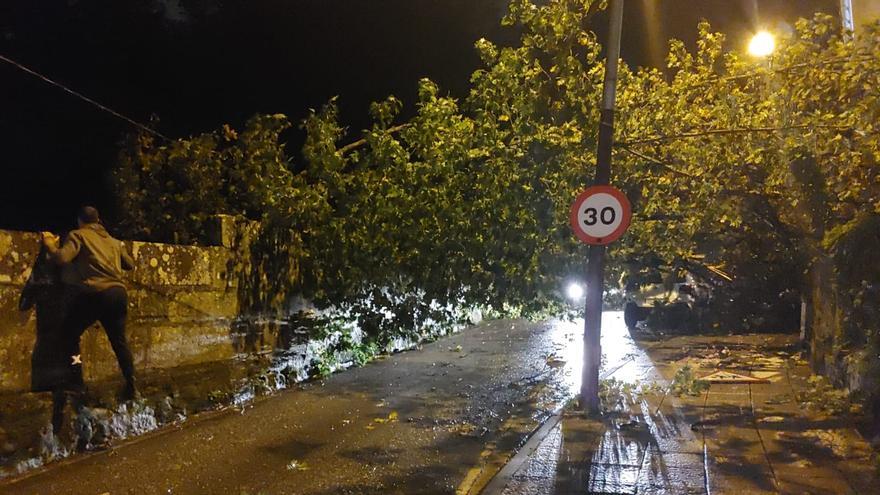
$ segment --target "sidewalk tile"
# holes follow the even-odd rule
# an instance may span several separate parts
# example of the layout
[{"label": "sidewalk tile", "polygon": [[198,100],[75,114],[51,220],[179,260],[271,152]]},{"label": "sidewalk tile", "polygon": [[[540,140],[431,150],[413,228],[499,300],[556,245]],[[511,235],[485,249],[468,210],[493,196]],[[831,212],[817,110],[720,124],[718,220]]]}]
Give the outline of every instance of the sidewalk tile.
[{"label": "sidewalk tile", "polygon": [[669,468],[657,473],[643,473],[638,482],[636,493],[640,494],[663,495],[704,495],[706,491],[704,484],[704,474],[702,470],[698,469]]},{"label": "sidewalk tile", "polygon": [[552,479],[555,477],[563,440],[562,429],[561,425],[557,425],[547,436],[529,457],[522,467],[514,474],[514,478],[531,479],[548,478]]},{"label": "sidewalk tile", "polygon": [[670,453],[656,452],[652,451],[645,459],[642,465],[643,469],[650,469],[655,471],[670,468],[677,468],[681,469],[688,468],[694,468],[702,472],[703,470],[703,455],[700,453]]},{"label": "sidewalk tile", "polygon": [[653,494],[705,494],[705,475],[702,456],[697,454],[664,454],[658,453],[647,456],[641,470],[638,483],[638,493]]},{"label": "sidewalk tile", "polygon": [[591,458],[587,460],[592,464],[605,465],[614,465],[639,466],[645,454],[648,443],[647,435],[633,435],[628,432],[623,432],[613,429],[609,429],[604,435],[600,443],[592,453]]},{"label": "sidewalk tile", "polygon": [[561,494],[635,494],[637,490],[640,466],[626,466],[611,464],[580,463],[563,460],[559,465],[556,482],[556,493]]},{"label": "sidewalk tile", "polygon": [[865,495],[872,492],[857,492],[851,489],[846,483],[839,479],[812,478],[806,477],[804,478],[792,478],[780,479],[779,484],[779,492],[783,495]]},{"label": "sidewalk tile", "polygon": [[590,464],[589,469],[582,472],[587,475],[582,486],[586,488],[584,491],[590,494],[635,494],[638,486],[639,466],[628,466],[612,464]]},{"label": "sidewalk tile", "polygon": [[690,425],[684,422],[672,420],[667,416],[658,413],[658,415],[644,419],[653,421],[649,425],[651,436],[650,440],[653,449],[665,453],[688,453],[697,454],[702,452],[703,448],[702,439],[691,431]]},{"label": "sidewalk tile", "polygon": [[871,457],[857,459],[849,459],[835,462],[834,466],[841,475],[855,490],[859,494],[875,494],[880,493],[880,476],[878,473],[875,462]]},{"label": "sidewalk tile", "polygon": [[514,478],[505,488],[501,495],[553,495],[555,492],[555,481],[554,479],[524,480]]},{"label": "sidewalk tile", "polygon": [[709,470],[709,483],[712,494],[745,494],[754,495],[773,494],[777,493],[773,475],[764,457],[752,455],[748,456],[740,456],[732,455],[728,456],[713,454],[710,449]]},{"label": "sidewalk tile", "polygon": [[705,431],[705,436],[706,443],[709,453],[713,455],[730,456],[763,456],[764,452],[761,442],[761,439],[755,429],[749,425],[739,426],[732,426],[716,425],[707,427]]},{"label": "sidewalk tile", "polygon": [[782,493],[787,494],[798,494],[809,493],[814,495],[825,494],[843,494],[856,493],[841,473],[831,465],[816,465],[808,462],[800,461],[801,462],[780,463],[774,462],[774,471]]}]

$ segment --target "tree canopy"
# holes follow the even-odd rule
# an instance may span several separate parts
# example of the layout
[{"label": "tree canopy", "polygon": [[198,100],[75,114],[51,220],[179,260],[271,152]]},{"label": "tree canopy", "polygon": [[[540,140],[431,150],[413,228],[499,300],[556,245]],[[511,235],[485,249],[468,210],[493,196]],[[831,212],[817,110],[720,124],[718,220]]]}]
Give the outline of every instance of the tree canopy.
[{"label": "tree canopy", "polygon": [[[264,304],[283,302],[288,294],[301,294],[321,304],[357,308],[356,313],[394,328],[410,328],[419,321],[452,317],[457,307],[479,305],[536,312],[560,305],[564,280],[581,275],[586,250],[573,236],[567,221],[570,202],[592,180],[603,71],[602,48],[587,22],[602,3],[588,0],[512,1],[504,24],[516,26],[522,37],[514,46],[500,46],[481,38],[475,45],[485,66],[472,74],[470,95],[460,100],[447,96],[433,81],[420,80],[416,116],[400,121],[401,102],[392,96],[371,106],[372,126],[358,137],[340,122],[335,99],[305,118],[304,163],[293,168],[278,137],[289,124],[285,116],[256,116],[239,133],[227,128],[164,145],[137,136],[123,148],[116,180],[131,234],[166,240],[193,240],[205,215],[222,211],[263,222],[252,255]],[[725,45],[723,36],[702,23],[695,52],[672,40],[666,70],[621,68],[613,182],[627,193],[635,208],[631,231],[609,251],[613,270],[638,257],[655,256],[670,260],[701,256],[749,274],[752,285],[783,286],[782,279],[814,301],[816,342],[823,355],[876,338],[876,320],[844,321],[841,315],[878,286],[877,269],[853,270],[847,266],[876,248],[880,197],[877,89],[880,85],[880,28],[872,24],[857,36],[841,32],[829,16],[801,20],[770,58],[759,61]]]}]

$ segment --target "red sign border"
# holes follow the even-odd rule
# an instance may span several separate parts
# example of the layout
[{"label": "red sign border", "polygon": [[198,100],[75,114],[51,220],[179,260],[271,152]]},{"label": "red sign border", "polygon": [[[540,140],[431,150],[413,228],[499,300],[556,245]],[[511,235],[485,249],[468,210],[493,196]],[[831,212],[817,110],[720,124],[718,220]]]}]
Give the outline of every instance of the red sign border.
[{"label": "red sign border", "polygon": [[[572,204],[570,211],[570,223],[576,236],[583,242],[590,245],[607,245],[617,240],[623,235],[630,225],[632,217],[632,211],[630,202],[623,192],[613,186],[607,185],[591,186],[580,193]],[[591,236],[582,231],[578,222],[578,214],[580,205],[587,199],[592,196],[601,193],[606,193],[616,198],[621,204],[623,211],[623,219],[617,229],[607,236],[600,238]]]}]

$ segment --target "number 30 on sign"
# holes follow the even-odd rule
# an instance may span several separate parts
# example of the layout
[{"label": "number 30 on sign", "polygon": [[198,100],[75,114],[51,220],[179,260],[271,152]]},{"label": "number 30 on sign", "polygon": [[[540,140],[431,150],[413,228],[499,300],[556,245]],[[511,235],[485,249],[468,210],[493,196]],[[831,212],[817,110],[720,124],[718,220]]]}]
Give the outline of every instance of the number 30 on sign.
[{"label": "number 30 on sign", "polygon": [[607,245],[620,238],[630,225],[632,215],[630,203],[624,194],[619,190],[611,186],[595,186],[587,189],[580,194],[572,205],[570,215],[570,221],[576,235],[583,242],[593,245]]}]

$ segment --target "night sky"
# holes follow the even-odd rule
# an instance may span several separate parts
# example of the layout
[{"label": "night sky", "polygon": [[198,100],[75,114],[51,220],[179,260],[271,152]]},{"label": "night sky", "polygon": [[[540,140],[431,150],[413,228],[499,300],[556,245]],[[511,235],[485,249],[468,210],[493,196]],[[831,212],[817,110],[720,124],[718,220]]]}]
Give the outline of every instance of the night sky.
[{"label": "night sky", "polygon": [[[339,94],[343,121],[355,130],[368,126],[367,105],[392,93],[412,105],[418,79],[429,76],[454,96],[466,95],[470,73],[480,65],[472,44],[482,36],[504,45],[516,40],[516,33],[499,26],[508,0],[3,0],[0,4],[0,52],[136,120],[146,122],[157,116],[159,131],[173,138],[215,129],[226,122],[237,128],[254,112],[285,113],[295,121]],[[77,205],[94,203],[113,219],[113,202],[106,178],[116,156],[116,143],[132,126],[6,64],[0,62],[0,185],[0,228],[33,230],[69,228]],[[819,10],[836,15],[838,0],[773,1],[755,0],[628,0],[624,19],[623,58],[631,65],[661,65],[668,37],[675,37],[693,44],[698,20],[705,18],[729,36],[729,44],[742,46],[750,33],[760,26],[778,27]],[[286,137],[296,161],[302,135],[295,129]],[[606,18],[599,16],[594,27],[601,35]]]}]

